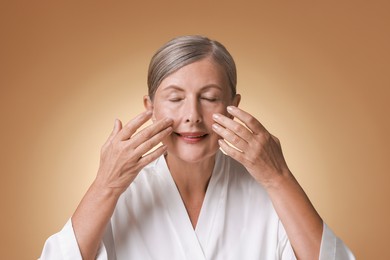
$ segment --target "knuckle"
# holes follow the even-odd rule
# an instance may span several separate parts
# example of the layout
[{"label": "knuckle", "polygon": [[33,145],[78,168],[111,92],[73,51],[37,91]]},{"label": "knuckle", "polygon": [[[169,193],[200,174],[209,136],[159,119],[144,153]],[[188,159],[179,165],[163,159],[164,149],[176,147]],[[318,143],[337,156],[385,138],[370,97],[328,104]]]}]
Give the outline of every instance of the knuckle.
[{"label": "knuckle", "polygon": [[265,131],[263,132],[258,135],[260,143],[263,144],[267,143],[272,137],[271,136],[267,131]]},{"label": "knuckle", "polygon": [[109,140],[106,144],[108,145],[106,146],[112,146],[110,147],[114,146],[114,142],[115,143],[113,139]]},{"label": "knuckle", "polygon": [[126,124],[122,130],[127,131],[132,131],[134,127],[133,124],[135,122],[130,121],[130,122]]},{"label": "knuckle", "polygon": [[145,144],[146,151],[147,149],[148,151],[154,147],[154,143],[150,141],[147,141]]},{"label": "knuckle", "polygon": [[235,133],[239,133],[242,129],[242,126],[239,124],[235,124],[232,128],[232,129]]},{"label": "knuckle", "polygon": [[108,140],[108,141],[104,143],[101,147],[100,151],[102,152],[100,153],[105,153],[111,146],[112,148],[112,140]]},{"label": "knuckle", "polygon": [[143,130],[138,133],[141,138],[142,139],[146,139],[150,138],[151,134],[151,130],[148,128],[147,128]]},{"label": "knuckle", "polygon": [[248,120],[249,124],[253,125],[258,124],[258,122],[256,118],[252,117],[251,116]]},{"label": "knuckle", "polygon": [[236,144],[240,143],[241,139],[241,138],[236,135],[233,135],[232,140],[232,142]]}]

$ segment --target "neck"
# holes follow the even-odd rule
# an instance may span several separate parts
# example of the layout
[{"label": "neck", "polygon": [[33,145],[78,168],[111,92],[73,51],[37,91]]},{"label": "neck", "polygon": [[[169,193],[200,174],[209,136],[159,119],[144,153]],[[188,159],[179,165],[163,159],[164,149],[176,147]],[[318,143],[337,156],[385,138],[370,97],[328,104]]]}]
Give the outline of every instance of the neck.
[{"label": "neck", "polygon": [[209,157],[204,159],[203,161],[191,163],[184,161],[177,157],[167,153],[166,158],[167,164],[177,187],[181,195],[201,195],[206,193],[207,186],[211,176],[214,167],[215,161],[215,155]]},{"label": "neck", "polygon": [[166,156],[166,161],[184,204],[193,227],[195,229],[206,192],[207,188],[215,163],[215,155],[209,157],[200,162],[192,163],[186,162],[175,156],[168,153]]}]

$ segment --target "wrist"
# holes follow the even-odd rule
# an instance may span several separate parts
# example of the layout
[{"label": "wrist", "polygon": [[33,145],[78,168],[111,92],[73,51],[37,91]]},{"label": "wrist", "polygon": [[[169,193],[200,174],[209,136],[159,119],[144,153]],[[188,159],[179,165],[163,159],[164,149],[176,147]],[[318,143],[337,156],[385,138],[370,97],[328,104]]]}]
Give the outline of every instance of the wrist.
[{"label": "wrist", "polygon": [[109,200],[109,201],[113,200],[117,201],[122,193],[123,193],[123,188],[109,187],[101,183],[97,180],[95,180],[90,187],[90,192],[97,198],[99,198],[103,200]]},{"label": "wrist", "polygon": [[264,188],[268,191],[278,190],[280,189],[287,184],[293,182],[295,182],[295,179],[292,173],[287,169],[288,170],[281,172],[283,173],[274,174],[274,176],[270,178],[269,178],[261,183]]}]

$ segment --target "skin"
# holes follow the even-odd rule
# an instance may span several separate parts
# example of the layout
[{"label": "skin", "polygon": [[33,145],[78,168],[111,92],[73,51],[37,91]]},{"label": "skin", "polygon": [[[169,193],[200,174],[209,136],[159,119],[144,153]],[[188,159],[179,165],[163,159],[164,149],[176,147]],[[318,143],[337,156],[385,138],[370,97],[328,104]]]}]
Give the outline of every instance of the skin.
[{"label": "skin", "polygon": [[[278,139],[270,134],[256,118],[237,107],[240,101],[240,95],[232,96],[225,73],[212,59],[206,58],[185,66],[164,79],[158,88],[152,101],[148,96],[144,97],[146,112],[141,114],[124,126],[117,120],[110,136],[102,148],[100,166],[95,180],[80,203],[72,218],[73,227],[83,259],[94,259],[107,224],[113,212],[119,196],[126,190],[143,167],[164,153],[171,173],[185,205],[192,224],[195,228],[214,164],[216,152],[220,147],[230,156],[244,165],[253,178],[266,189],[278,215],[282,222],[298,259],[318,259],[322,233],[322,221],[304,192],[287,167]],[[154,123],[136,134],[136,130],[151,118]],[[164,144],[146,156],[142,156],[160,142]],[[243,124],[233,121],[234,117]],[[232,148],[227,142],[239,149]]]},{"label": "skin", "polygon": [[115,206],[120,196],[128,187],[143,167],[163,154],[166,150],[166,146],[161,146],[154,151],[145,156],[141,156],[149,151],[160,142],[166,136],[172,132],[172,120],[166,119],[156,122],[152,125],[135,134],[136,131],[151,118],[152,114],[149,110],[139,115],[124,126],[119,119],[115,121],[114,128],[111,134],[101,150],[101,156],[99,169],[96,178],[81,201],[72,217],[72,223],[75,234],[83,259],[95,259],[100,242],[102,239],[106,226],[114,212]]},{"label": "skin", "polygon": [[[319,257],[323,225],[322,219],[318,214],[303,190],[290,171],[283,156],[279,140],[268,132],[260,122],[248,113],[234,106],[227,107],[230,114],[234,116],[242,122],[246,127],[220,114],[214,114],[214,118],[216,122],[213,126],[214,130],[224,139],[219,140],[220,147],[230,156],[243,164],[255,180],[266,189],[277,213],[282,222],[295,253],[298,259],[318,259]],[[240,151],[231,147],[225,140],[237,147]]]},{"label": "skin", "polygon": [[149,97],[144,98],[145,107],[153,112],[153,120],[160,120],[164,118],[173,118],[173,133],[163,139],[163,143],[167,146],[168,152],[166,156],[166,161],[186,208],[192,224],[195,228],[211,174],[214,166],[215,155],[219,147],[218,141],[220,137],[213,130],[212,126],[214,122],[213,113],[229,116],[225,108],[229,105],[238,105],[240,98],[239,94],[233,97],[226,77],[221,67],[209,58],[187,65],[170,75],[162,81],[156,92],[152,103]]}]

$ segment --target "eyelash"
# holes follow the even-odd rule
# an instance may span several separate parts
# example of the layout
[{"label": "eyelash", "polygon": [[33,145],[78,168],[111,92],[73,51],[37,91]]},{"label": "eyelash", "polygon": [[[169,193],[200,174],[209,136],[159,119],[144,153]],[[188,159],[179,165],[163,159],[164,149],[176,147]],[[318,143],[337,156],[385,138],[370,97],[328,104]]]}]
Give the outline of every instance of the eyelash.
[{"label": "eyelash", "polygon": [[182,100],[182,98],[173,98],[168,100],[171,102],[178,102]]},{"label": "eyelash", "polygon": [[201,99],[211,102],[216,102],[217,100],[217,98],[209,97],[202,97]]},{"label": "eyelash", "polygon": [[[199,99],[204,100],[205,100],[209,102],[215,102],[219,99],[212,97],[202,97]],[[175,102],[173,103],[179,102],[183,100],[183,98],[172,98],[168,100],[171,102]]]}]

